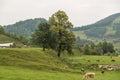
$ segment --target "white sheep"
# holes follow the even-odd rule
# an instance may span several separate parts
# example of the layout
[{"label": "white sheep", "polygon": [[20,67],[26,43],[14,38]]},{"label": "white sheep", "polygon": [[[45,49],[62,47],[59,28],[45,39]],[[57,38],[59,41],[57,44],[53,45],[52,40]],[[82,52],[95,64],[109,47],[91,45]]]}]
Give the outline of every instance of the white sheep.
[{"label": "white sheep", "polygon": [[94,78],[95,77],[95,73],[91,72],[88,72],[90,73],[86,73],[83,77],[83,80],[90,78]]}]

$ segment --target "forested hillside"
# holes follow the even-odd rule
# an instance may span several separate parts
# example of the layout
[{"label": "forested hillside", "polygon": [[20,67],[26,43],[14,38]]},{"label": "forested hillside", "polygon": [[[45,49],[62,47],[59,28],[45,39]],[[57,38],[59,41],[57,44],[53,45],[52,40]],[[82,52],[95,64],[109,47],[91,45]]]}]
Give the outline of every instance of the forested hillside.
[{"label": "forested hillside", "polygon": [[9,25],[4,26],[5,30],[11,33],[17,34],[18,35],[22,35],[28,37],[30,37],[33,32],[34,32],[35,28],[37,28],[37,25],[42,22],[44,22],[48,21],[43,18],[36,18],[34,19],[30,19],[22,21],[16,22],[15,24]]},{"label": "forested hillside", "polygon": [[119,40],[120,38],[120,13],[116,13],[118,14],[114,14],[103,19],[93,24],[80,27],[75,27],[77,28],[71,29],[77,34],[75,35],[80,36],[80,38],[87,39],[96,39],[94,40],[99,39],[104,39]]}]

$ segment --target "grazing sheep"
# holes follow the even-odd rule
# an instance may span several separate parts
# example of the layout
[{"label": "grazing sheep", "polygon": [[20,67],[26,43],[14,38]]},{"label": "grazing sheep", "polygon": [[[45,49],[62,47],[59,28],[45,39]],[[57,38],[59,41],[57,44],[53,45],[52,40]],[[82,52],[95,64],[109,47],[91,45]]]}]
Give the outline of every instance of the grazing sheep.
[{"label": "grazing sheep", "polygon": [[83,77],[83,80],[90,78],[94,78],[95,77],[95,73],[91,72],[88,72],[90,73],[86,73]]},{"label": "grazing sheep", "polygon": [[85,69],[83,68],[81,68],[81,73],[85,73]]},{"label": "grazing sheep", "polygon": [[114,70],[114,68],[110,67],[108,67],[107,70],[112,71],[110,70]]},{"label": "grazing sheep", "polygon": [[96,59],[96,62],[100,62],[99,58],[97,61]]},{"label": "grazing sheep", "polygon": [[104,69],[101,69],[101,74],[104,74]]},{"label": "grazing sheep", "polygon": [[70,68],[66,65],[65,64],[64,69],[67,69]]},{"label": "grazing sheep", "polygon": [[113,59],[110,61],[115,62],[115,60]]},{"label": "grazing sheep", "polygon": [[91,62],[89,59],[88,62]]}]

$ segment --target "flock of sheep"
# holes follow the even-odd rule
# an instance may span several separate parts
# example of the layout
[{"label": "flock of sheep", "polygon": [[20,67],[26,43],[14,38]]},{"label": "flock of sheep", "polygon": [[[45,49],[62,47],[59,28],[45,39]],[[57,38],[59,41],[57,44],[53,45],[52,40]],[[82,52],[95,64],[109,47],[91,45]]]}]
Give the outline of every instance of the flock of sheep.
[{"label": "flock of sheep", "polygon": [[[92,72],[85,72],[85,69],[83,68],[82,67],[80,71],[82,71],[80,72],[84,74],[82,80],[84,80],[90,78],[95,78],[96,73]],[[104,74],[105,71],[104,68],[105,65],[98,65],[98,67],[100,70],[101,74]],[[69,67],[67,65],[63,68],[65,69],[68,69]],[[115,60],[111,60],[111,62],[115,62]],[[100,62],[100,60],[95,60],[98,62]],[[92,61],[88,60],[86,61],[90,62]],[[108,70],[110,69],[105,69]],[[119,65],[118,67],[120,67]],[[108,66],[108,68],[109,68],[109,67]],[[112,68],[111,67],[111,69],[112,69]]]},{"label": "flock of sheep", "polygon": [[[120,69],[120,65],[98,65],[98,68],[102,70],[100,70],[101,74],[104,74],[105,70],[105,69],[108,70],[113,70]],[[81,72],[86,74],[83,75],[83,80],[90,78],[94,78],[96,73],[92,72],[88,72],[86,73],[84,69],[83,67],[81,70]],[[113,60],[112,58],[111,62],[115,62],[114,58]],[[98,62],[100,62],[100,60],[95,60]],[[88,62],[91,62],[89,59]],[[105,66],[106,68],[104,68]],[[99,67],[100,66],[102,67]]]}]

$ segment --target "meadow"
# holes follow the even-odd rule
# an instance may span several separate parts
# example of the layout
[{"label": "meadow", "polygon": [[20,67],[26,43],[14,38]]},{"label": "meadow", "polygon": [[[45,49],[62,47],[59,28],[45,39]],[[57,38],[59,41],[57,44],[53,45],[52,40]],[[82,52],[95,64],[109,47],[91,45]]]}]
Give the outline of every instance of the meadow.
[{"label": "meadow", "polygon": [[[56,56],[56,52],[51,50],[47,50],[44,52],[39,48],[25,48],[27,49],[22,48],[18,49],[18,48],[13,49],[9,49],[5,48],[7,49],[0,49],[0,80],[82,80],[83,75],[80,71],[81,67],[85,67],[85,66],[90,64],[90,63],[86,62],[88,59],[91,60],[91,65],[92,64],[115,64],[119,65],[120,63],[120,58],[118,57],[111,57],[117,61],[114,62],[111,62],[111,58],[110,56],[88,56],[84,55],[80,56],[73,56],[69,57],[69,56],[59,58]],[[96,74],[95,79],[86,79],[89,80],[120,80],[120,70],[111,71],[107,71],[107,69],[104,74],[101,74],[99,70],[88,69],[86,68],[86,72],[95,72]],[[70,67],[68,69],[64,69],[64,66],[67,65]],[[97,59],[101,59],[101,61],[99,63],[95,61]]]}]

